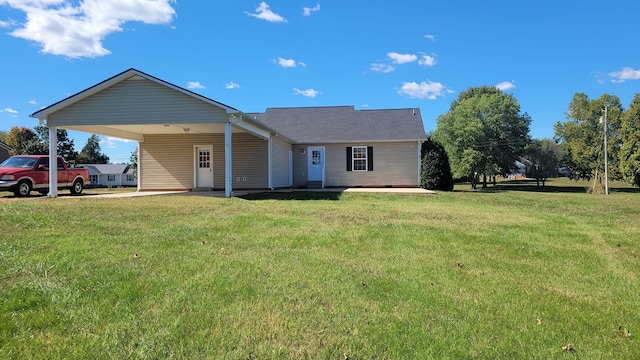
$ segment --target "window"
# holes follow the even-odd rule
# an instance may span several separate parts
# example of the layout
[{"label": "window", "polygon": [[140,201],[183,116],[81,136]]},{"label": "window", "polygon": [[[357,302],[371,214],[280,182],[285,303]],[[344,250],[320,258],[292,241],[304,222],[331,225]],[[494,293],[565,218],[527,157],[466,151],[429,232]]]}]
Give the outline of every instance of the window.
[{"label": "window", "polygon": [[353,171],[367,171],[367,148],[363,146],[359,146],[357,147],[353,147],[352,150],[353,155],[352,158],[353,164],[353,168],[352,166]]},{"label": "window", "polygon": [[90,182],[93,184],[98,184],[98,175],[90,175]]},{"label": "window", "polygon": [[109,174],[108,176],[107,174],[107,181],[110,182],[115,182],[116,178],[117,177],[113,174]]},{"label": "window", "polygon": [[134,176],[130,174],[127,174],[126,177],[126,181],[130,182],[134,181]]},{"label": "window", "polygon": [[361,146],[356,146],[352,147],[347,147],[347,171],[373,171],[373,147]]}]

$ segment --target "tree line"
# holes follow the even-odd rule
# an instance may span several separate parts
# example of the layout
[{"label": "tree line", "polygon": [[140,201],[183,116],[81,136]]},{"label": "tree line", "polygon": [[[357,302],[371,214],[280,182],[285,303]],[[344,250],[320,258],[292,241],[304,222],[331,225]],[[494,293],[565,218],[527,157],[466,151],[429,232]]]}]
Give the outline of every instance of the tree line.
[{"label": "tree line", "polygon": [[[481,182],[483,187],[487,187],[487,180],[513,173],[517,168],[517,162],[525,165],[527,177],[535,179],[544,186],[546,180],[558,176],[559,172],[573,179],[593,180],[591,192],[602,192],[604,178],[605,154],[604,148],[605,126],[606,121],[608,173],[609,179],[625,181],[640,187],[640,95],[636,93],[627,110],[616,96],[606,94],[592,101],[583,93],[576,93],[568,107],[565,121],[559,121],[554,125],[554,139],[532,139],[530,135],[531,117],[525,112],[521,112],[520,106],[514,96],[491,86],[471,87],[462,93],[451,104],[448,112],[438,117],[436,130],[431,133],[427,142],[423,143],[421,187],[445,190],[452,188],[448,180],[438,179],[439,175],[469,181],[474,189]],[[436,158],[442,164],[432,165]],[[433,143],[443,146],[440,151]],[[444,166],[444,170],[433,167]]]},{"label": "tree line", "polygon": [[[0,140],[12,148],[11,155],[21,155],[26,154],[41,155],[45,155],[49,153],[49,130],[47,126],[40,125],[32,129],[22,126],[23,127],[14,126],[7,132],[0,131]],[[57,129],[57,151],[59,156],[72,163],[81,164],[105,164],[109,163],[109,157],[102,152],[99,142],[100,140],[99,136],[92,134],[87,141],[79,153],[75,149],[73,139],[69,138],[67,131],[63,129]]]}]

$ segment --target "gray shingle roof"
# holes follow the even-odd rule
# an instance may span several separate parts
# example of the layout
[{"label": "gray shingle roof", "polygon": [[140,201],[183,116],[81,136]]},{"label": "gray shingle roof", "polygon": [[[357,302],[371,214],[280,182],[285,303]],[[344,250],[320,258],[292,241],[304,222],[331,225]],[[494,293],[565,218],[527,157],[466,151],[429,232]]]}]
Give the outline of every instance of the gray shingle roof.
[{"label": "gray shingle roof", "polygon": [[421,116],[419,109],[355,110],[353,106],[332,106],[330,107],[269,108],[263,113],[251,113],[257,120],[264,123],[290,139],[299,143],[327,143],[365,141],[391,141],[424,140],[426,136]]},{"label": "gray shingle roof", "polygon": [[79,164],[76,166],[82,166],[85,168],[89,169],[90,175],[105,175],[120,174],[127,173],[128,169],[129,169],[129,165],[125,164]]}]

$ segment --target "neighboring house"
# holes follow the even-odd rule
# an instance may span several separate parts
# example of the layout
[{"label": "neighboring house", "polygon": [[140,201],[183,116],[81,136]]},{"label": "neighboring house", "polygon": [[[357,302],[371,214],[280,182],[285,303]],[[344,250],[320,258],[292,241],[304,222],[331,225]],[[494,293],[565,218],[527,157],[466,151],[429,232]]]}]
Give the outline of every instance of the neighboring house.
[{"label": "neighboring house", "polygon": [[91,183],[91,186],[137,186],[137,180],[134,176],[134,169],[126,164],[80,164],[77,165],[88,169]]},{"label": "neighboring house", "polygon": [[56,134],[52,129],[61,128],[138,141],[138,190],[184,190],[205,189],[224,190],[227,197],[235,189],[261,189],[319,187],[419,187],[420,145],[426,137],[419,109],[371,110],[356,110],[351,106],[296,108],[269,108],[263,113],[248,114],[239,110],[134,69],[130,69],[34,113],[30,116],[45,121],[52,135]]},{"label": "neighboring house", "polygon": [[13,148],[6,144],[0,141],[0,163],[2,162],[11,156],[10,153],[11,150],[13,150]]}]

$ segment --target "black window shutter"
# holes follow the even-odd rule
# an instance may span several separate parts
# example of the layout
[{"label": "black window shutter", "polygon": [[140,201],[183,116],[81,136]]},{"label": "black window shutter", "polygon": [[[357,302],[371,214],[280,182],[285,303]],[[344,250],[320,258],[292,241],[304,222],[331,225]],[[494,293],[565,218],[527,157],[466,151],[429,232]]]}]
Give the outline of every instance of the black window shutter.
[{"label": "black window shutter", "polygon": [[367,170],[369,171],[373,171],[373,147],[369,146],[368,148],[367,146]]},{"label": "black window shutter", "polygon": [[352,147],[346,147],[346,155],[347,171],[352,171]]}]

